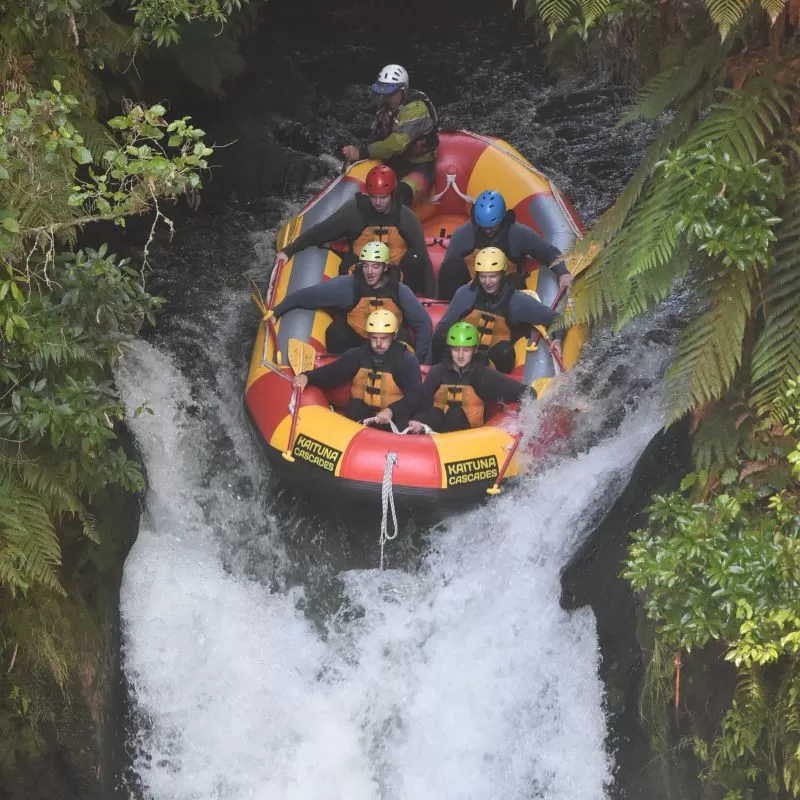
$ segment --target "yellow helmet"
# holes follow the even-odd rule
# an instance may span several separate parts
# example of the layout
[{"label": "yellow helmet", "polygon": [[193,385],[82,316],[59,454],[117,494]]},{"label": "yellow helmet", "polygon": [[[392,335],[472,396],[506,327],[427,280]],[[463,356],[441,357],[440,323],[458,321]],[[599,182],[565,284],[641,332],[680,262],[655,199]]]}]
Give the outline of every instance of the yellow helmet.
[{"label": "yellow helmet", "polygon": [[375,241],[366,243],[359,254],[360,261],[376,262],[386,264],[390,264],[390,249],[385,243],[378,241]]},{"label": "yellow helmet", "polygon": [[384,334],[392,334],[397,332],[399,328],[398,320],[394,313],[387,309],[378,309],[369,315],[366,322],[366,329],[367,333]]},{"label": "yellow helmet", "polygon": [[504,272],[507,267],[507,262],[506,257],[502,250],[496,247],[486,247],[479,251],[475,257],[474,266],[476,273],[496,272],[500,271]]}]

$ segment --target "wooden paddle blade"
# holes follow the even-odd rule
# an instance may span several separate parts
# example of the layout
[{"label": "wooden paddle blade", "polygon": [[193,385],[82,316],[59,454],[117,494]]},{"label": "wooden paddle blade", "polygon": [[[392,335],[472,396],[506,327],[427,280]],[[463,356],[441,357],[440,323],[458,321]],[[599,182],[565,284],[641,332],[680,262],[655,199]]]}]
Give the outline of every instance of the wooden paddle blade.
[{"label": "wooden paddle blade", "polygon": [[316,361],[316,352],[312,345],[294,338],[290,338],[288,342],[288,357],[289,363],[296,375],[309,371],[314,369]]}]

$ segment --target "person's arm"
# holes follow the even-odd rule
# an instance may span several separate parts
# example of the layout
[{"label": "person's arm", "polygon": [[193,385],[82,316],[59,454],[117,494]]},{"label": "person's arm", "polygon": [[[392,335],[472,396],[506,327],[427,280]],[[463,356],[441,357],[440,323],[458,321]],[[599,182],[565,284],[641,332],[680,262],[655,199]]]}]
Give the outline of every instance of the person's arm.
[{"label": "person's arm", "polygon": [[436,363],[441,359],[446,343],[446,338],[449,327],[463,317],[474,303],[474,295],[469,286],[462,286],[455,294],[447,310],[440,320],[434,332],[432,346],[432,363]]},{"label": "person's arm", "polygon": [[467,223],[456,230],[452,235],[439,270],[439,277],[438,298],[445,300],[451,300],[458,288],[462,285],[469,282],[470,277],[465,258],[475,248],[475,240],[474,231],[471,224]]},{"label": "person's arm", "polygon": [[282,252],[291,257],[296,253],[311,246],[321,246],[337,239],[346,237],[359,228],[360,216],[354,198],[349,200],[329,217],[303,232],[292,242],[284,247]]},{"label": "person's arm", "polygon": [[317,387],[322,389],[331,388],[347,382],[351,381],[358,371],[361,358],[361,348],[360,346],[347,351],[335,361],[331,363],[308,372],[302,373],[308,377],[308,385]]},{"label": "person's arm", "polygon": [[386,138],[374,141],[359,148],[359,154],[361,158],[384,160],[404,153],[410,143],[429,132],[433,129],[434,124],[427,107],[423,101],[417,100],[403,106],[395,122],[393,132]]},{"label": "person's arm", "polygon": [[510,402],[519,402],[525,397],[535,393],[532,388],[510,377],[505,375],[490,367],[486,367],[478,371],[476,391],[485,402],[499,401]]},{"label": "person's arm", "polygon": [[519,324],[542,325],[548,328],[560,315],[530,295],[520,291],[514,291],[510,301],[510,324]]},{"label": "person's arm", "polygon": [[528,226],[516,222],[509,231],[509,246],[511,253],[529,255],[536,259],[542,265],[550,268],[558,278],[569,273],[560,250],[547,242]]},{"label": "person's arm", "polygon": [[420,221],[408,207],[404,206],[401,209],[398,230],[408,246],[409,251],[415,254],[420,261],[424,276],[424,295],[429,298],[435,297],[436,287],[433,268],[428,251],[425,245],[424,234]]},{"label": "person's arm", "polygon": [[388,406],[394,417],[403,417],[410,419],[420,406],[422,381],[419,363],[415,356],[408,352],[405,352],[400,370],[397,377],[397,384],[404,394],[402,398]]},{"label": "person's arm", "polygon": [[429,356],[432,336],[432,325],[430,317],[412,291],[402,283],[399,287],[399,304],[405,321],[414,333],[415,348],[419,362],[424,363]]},{"label": "person's arm", "polygon": [[443,370],[443,365],[437,364],[430,368],[421,388],[419,413],[424,413],[430,410],[433,406],[435,396],[441,384],[441,374]]},{"label": "person's arm", "polygon": [[288,312],[297,308],[308,309],[315,309],[322,308],[336,310],[346,309],[352,306],[354,295],[354,276],[340,276],[327,281],[297,290],[289,294],[274,309],[274,315],[276,319]]}]

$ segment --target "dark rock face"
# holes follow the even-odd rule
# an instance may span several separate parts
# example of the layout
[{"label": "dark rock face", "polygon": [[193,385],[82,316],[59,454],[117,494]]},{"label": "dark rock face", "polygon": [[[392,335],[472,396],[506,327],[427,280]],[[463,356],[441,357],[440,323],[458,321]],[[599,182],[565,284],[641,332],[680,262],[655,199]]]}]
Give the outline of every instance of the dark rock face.
[{"label": "dark rock face", "polygon": [[[606,702],[610,730],[608,746],[616,761],[614,796],[631,800],[689,800],[706,797],[705,789],[697,779],[698,765],[690,750],[675,748],[668,758],[653,750],[651,732],[642,719],[639,709],[640,697],[654,632],[629,584],[620,577],[626,555],[630,532],[646,524],[645,508],[653,494],[673,491],[689,467],[690,452],[686,427],[682,425],[658,434],[644,452],[627,488],[603,522],[570,562],[562,576],[562,606],[570,609],[590,604],[595,613],[602,658],[600,672],[606,688]],[[692,664],[692,671],[684,670],[684,698],[698,695],[699,682],[706,685],[728,671],[711,656],[704,664]],[[670,740],[676,744],[681,735],[693,733],[694,722],[685,716],[677,730],[669,707],[665,704],[663,710]]]}]

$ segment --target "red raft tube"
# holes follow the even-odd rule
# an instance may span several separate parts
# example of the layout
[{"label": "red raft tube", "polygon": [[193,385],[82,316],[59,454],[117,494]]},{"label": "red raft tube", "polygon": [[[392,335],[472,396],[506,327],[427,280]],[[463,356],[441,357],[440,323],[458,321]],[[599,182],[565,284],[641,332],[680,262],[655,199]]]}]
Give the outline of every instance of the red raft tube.
[{"label": "red raft tube", "polygon": [[[504,480],[520,475],[530,458],[517,447],[521,434],[515,405],[501,408],[481,427],[452,433],[429,435],[402,435],[380,431],[347,419],[341,412],[349,398],[349,386],[326,392],[310,386],[303,392],[295,415],[288,353],[289,339],[297,339],[314,347],[316,366],[331,362],[325,347],[325,331],[333,319],[326,311],[296,309],[285,314],[277,323],[258,326],[244,397],[246,409],[274,468],[282,477],[299,482],[312,491],[379,499],[389,468],[393,493],[398,500],[410,505],[476,500],[496,491]],[[436,181],[431,198],[413,209],[421,220],[434,269],[438,270],[453,231],[469,220],[472,200],[487,188],[500,191],[519,222],[530,225],[546,240],[568,254],[584,231],[576,212],[555,186],[506,141],[463,131],[440,134]],[[367,172],[379,162],[362,160],[329,184],[281,229],[276,246],[280,250],[307,228],[326,218],[363,187]],[[311,247],[296,254],[283,268],[272,272],[265,306],[271,309],[292,291],[337,277],[340,258],[330,249]],[[560,368],[535,332],[530,341],[518,340],[514,377],[533,386],[541,397]],[[525,286],[536,291],[544,304],[552,304],[558,296],[558,282],[552,272],[534,262]],[[573,366],[589,332],[584,325],[570,327],[563,343],[563,361],[567,370]],[[539,438],[526,452],[541,453],[547,443],[570,434],[563,416],[542,423]],[[435,326],[447,307],[445,302],[420,297]],[[264,365],[265,360],[280,365],[280,374]]]}]

